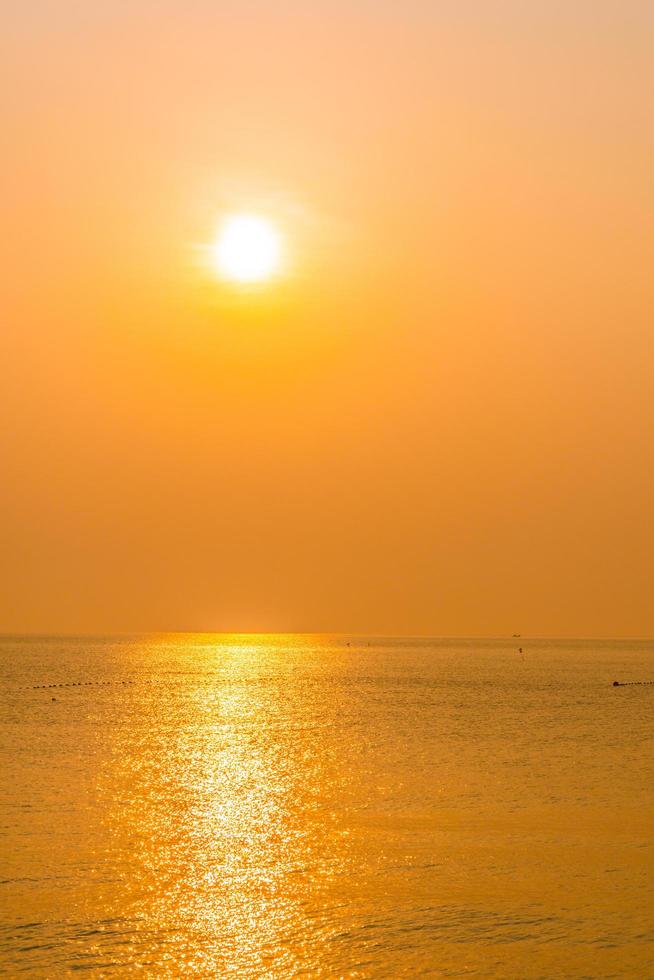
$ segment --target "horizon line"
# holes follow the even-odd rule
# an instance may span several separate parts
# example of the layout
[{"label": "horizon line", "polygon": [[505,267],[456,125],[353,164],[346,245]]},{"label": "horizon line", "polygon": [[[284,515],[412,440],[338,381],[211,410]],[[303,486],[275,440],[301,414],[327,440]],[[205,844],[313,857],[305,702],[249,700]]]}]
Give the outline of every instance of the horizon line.
[{"label": "horizon line", "polygon": [[77,637],[97,638],[102,637],[165,636],[203,636],[232,637],[254,636],[258,637],[271,636],[323,636],[386,639],[462,640],[467,639],[519,639],[542,640],[635,640],[654,641],[654,635],[638,634],[575,634],[523,633],[519,634],[497,633],[465,633],[457,634],[419,633],[385,633],[330,630],[275,630],[271,631],[259,630],[246,631],[242,630],[149,630],[85,631],[6,631],[0,630],[0,639],[16,637],[27,638],[60,637],[64,638]]}]

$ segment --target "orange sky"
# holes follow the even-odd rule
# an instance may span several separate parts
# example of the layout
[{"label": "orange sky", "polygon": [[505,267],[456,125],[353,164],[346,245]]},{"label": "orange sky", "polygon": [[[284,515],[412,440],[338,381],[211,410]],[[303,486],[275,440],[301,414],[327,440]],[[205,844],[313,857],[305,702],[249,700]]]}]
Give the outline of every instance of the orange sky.
[{"label": "orange sky", "polygon": [[[653,635],[654,435],[652,235],[654,224],[654,6],[644,0],[530,3],[507,0],[257,2],[10,0],[1,13],[2,213],[0,629],[8,631],[305,630],[433,634],[503,633]],[[200,259],[222,214],[245,209],[269,215],[285,234],[292,259],[285,280],[247,294],[212,277]]]}]

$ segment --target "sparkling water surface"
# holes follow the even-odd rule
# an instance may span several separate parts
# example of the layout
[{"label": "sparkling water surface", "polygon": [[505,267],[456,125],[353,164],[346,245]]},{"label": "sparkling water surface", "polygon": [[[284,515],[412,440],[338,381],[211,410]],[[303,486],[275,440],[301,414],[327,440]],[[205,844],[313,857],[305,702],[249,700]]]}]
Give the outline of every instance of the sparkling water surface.
[{"label": "sparkling water surface", "polygon": [[175,635],[126,637],[0,637],[2,688],[0,818],[2,839],[0,973],[54,978],[84,969],[98,975],[267,977],[433,977],[594,978],[654,976],[654,686],[612,687],[613,680],[654,680],[653,641],[495,639],[389,639],[336,636]]}]

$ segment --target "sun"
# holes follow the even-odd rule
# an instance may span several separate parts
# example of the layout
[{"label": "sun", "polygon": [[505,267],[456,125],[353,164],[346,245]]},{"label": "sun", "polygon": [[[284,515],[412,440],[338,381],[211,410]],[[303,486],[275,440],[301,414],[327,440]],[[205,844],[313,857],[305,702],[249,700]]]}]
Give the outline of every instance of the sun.
[{"label": "sun", "polygon": [[282,238],[274,224],[266,218],[253,214],[235,214],[226,217],[221,224],[216,239],[211,248],[213,265],[219,276],[226,280],[238,283],[256,283],[269,280],[279,273],[282,263]]}]

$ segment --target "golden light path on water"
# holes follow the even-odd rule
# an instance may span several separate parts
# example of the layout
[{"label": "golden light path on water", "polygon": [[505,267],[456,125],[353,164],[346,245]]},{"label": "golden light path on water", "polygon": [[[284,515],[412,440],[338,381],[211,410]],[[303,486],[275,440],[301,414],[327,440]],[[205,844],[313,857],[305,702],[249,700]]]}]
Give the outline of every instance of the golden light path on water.
[{"label": "golden light path on water", "polygon": [[[220,651],[224,667],[235,683],[208,691],[205,679],[189,690],[179,709],[187,723],[152,745],[149,734],[135,752],[122,744],[116,758],[125,766],[124,779],[127,794],[133,793],[135,767],[144,775],[145,798],[133,803],[139,810],[139,841],[131,856],[141,866],[137,879],[150,882],[143,912],[149,930],[164,933],[175,922],[189,946],[180,965],[177,949],[172,956],[177,968],[201,974],[216,971],[261,976],[274,965],[275,975],[295,975],[305,961],[306,949],[300,938],[307,930],[307,909],[328,902],[333,876],[343,873],[348,860],[342,837],[322,802],[323,788],[341,777],[328,767],[329,755],[317,762],[305,725],[289,725],[284,697],[280,703],[270,702],[269,690],[249,681],[275,667],[276,653],[260,643],[238,643]],[[134,831],[131,816],[127,827],[115,823],[112,830],[116,838]],[[318,719],[309,728],[314,733],[323,726]],[[115,794],[115,773],[107,793]],[[119,852],[126,846],[119,839],[114,845]]]},{"label": "golden light path on water", "polygon": [[[654,645],[522,640],[530,655],[516,660],[515,642],[503,640],[392,640],[338,637],[189,635],[136,638],[48,639],[5,644],[9,697],[2,735],[8,777],[0,792],[7,819],[7,856],[0,952],[10,972],[56,977],[80,968],[145,976],[322,977],[413,977],[426,972],[504,977],[647,976],[653,963],[648,914],[652,899],[652,756],[643,751],[650,733],[651,692],[646,688],[612,689],[613,678],[643,673],[653,661]],[[55,702],[42,686],[44,675],[57,685]]]}]

